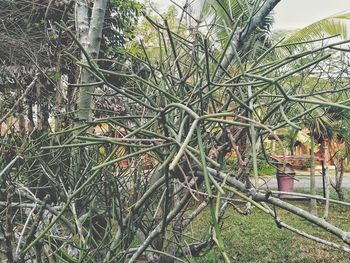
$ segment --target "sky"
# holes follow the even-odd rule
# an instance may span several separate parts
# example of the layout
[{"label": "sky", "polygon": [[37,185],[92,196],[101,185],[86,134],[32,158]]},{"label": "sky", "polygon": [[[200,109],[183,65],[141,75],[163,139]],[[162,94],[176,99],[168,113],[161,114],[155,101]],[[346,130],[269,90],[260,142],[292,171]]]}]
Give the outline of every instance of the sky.
[{"label": "sky", "polygon": [[[275,14],[274,16],[275,18],[274,29],[295,29],[304,27],[314,22],[326,17],[345,11],[350,11],[350,0],[281,0],[274,10]],[[155,1],[163,10],[170,4],[171,4],[170,0],[159,0]],[[185,2],[185,0],[173,0],[180,4]]]},{"label": "sky", "polygon": [[350,11],[350,0],[281,0],[274,10],[275,14],[275,23],[274,28],[279,29],[292,29],[301,28],[321,19],[344,11]]}]

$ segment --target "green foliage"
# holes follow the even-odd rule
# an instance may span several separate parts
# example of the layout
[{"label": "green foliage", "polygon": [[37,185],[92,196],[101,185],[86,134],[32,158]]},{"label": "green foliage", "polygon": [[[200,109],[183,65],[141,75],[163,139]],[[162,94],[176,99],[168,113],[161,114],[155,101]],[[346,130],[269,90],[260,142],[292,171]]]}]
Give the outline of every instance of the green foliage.
[{"label": "green foliage", "polygon": [[[126,44],[126,52],[129,53],[139,59],[146,60],[146,52],[149,60],[153,63],[159,63],[162,58],[161,53],[166,54],[166,46],[170,45],[168,38],[164,38],[164,43],[159,42],[161,37],[158,30],[155,24],[150,23],[150,19],[156,23],[161,24],[166,20],[169,28],[171,32],[176,32],[176,34],[180,36],[185,37],[184,33],[187,29],[181,24],[179,20],[178,11],[173,4],[166,10],[161,15],[161,17],[154,14],[152,10],[146,9],[144,11],[144,17],[139,21],[137,26],[134,31],[134,35],[138,37],[134,39]],[[144,50],[140,44],[141,41],[144,48]]]},{"label": "green foliage", "polygon": [[59,81],[61,77],[60,72],[54,71],[49,71],[46,73],[49,78],[53,81],[55,82]]},{"label": "green foliage", "polygon": [[259,159],[258,162],[258,169],[259,175],[264,176],[268,176],[275,175],[277,170],[276,170],[275,166],[274,166],[270,164],[264,159]]},{"label": "green foliage", "polygon": [[346,39],[348,35],[348,27],[347,23],[349,22],[350,18],[350,13],[341,13],[343,14],[330,16],[315,22],[293,33],[288,37],[282,41],[282,44],[288,44],[308,41],[313,40],[319,38],[323,38],[327,36],[332,36],[339,35],[341,38]]},{"label": "green foliage", "polygon": [[337,122],[334,128],[336,136],[335,136],[339,141],[344,143],[345,145],[345,150],[346,151],[342,152],[343,156],[349,156],[350,152],[350,116],[349,112],[345,111],[338,111],[340,110],[332,112],[333,118],[337,120]]},{"label": "green foliage", "polygon": [[[4,198],[3,203],[14,227],[26,225],[19,245],[20,257],[29,257],[41,250],[58,262],[63,257],[86,262],[124,262],[126,257],[131,256],[133,262],[147,250],[154,249],[177,256],[188,248],[187,239],[182,242],[184,237],[200,242],[209,241],[217,247],[208,254],[208,259],[217,262],[228,255],[232,260],[253,262],[259,258],[259,262],[286,261],[293,255],[291,248],[292,238],[283,232],[270,232],[274,224],[273,217],[254,211],[251,217],[238,217],[229,211],[227,221],[223,215],[226,208],[225,201],[239,196],[263,210],[267,209],[256,203],[262,200],[263,192],[250,186],[249,169],[256,160],[258,150],[265,139],[283,126],[293,126],[288,118],[300,115],[293,121],[298,122],[317,108],[326,111],[332,106],[349,110],[348,104],[343,101],[338,104],[309,97],[285,83],[296,76],[311,76],[313,68],[328,57],[323,54],[330,49],[326,47],[319,52],[312,50],[294,57],[286,56],[274,61],[264,56],[258,60],[251,49],[240,46],[234,59],[240,68],[223,67],[221,61],[228,56],[228,50],[210,27],[204,32],[197,30],[170,22],[175,10],[171,9],[166,15],[168,23],[148,17],[150,23],[144,35],[150,38],[145,54],[137,58],[124,52],[127,59],[105,60],[97,65],[88,57],[76,64],[94,74],[94,83],[87,83],[80,88],[100,86],[95,95],[108,104],[110,98],[121,101],[125,110],[110,110],[112,116],[94,115],[91,121],[72,120],[72,126],[64,131],[36,136],[30,132],[15,145],[22,150],[0,158],[14,160],[18,152],[22,158],[0,181],[1,187],[11,196],[9,185],[15,188],[15,195],[25,200],[18,205],[32,205],[37,220],[30,220],[24,206],[12,211]],[[130,5],[125,1],[111,1],[116,13],[110,10],[109,19],[121,11],[121,16],[106,22],[109,31],[105,33],[105,58],[115,56],[115,50],[121,46],[131,25],[127,20],[138,15],[139,6]],[[191,224],[198,214],[188,217],[193,202],[197,195],[207,200],[201,204],[210,208],[210,219],[201,216],[192,224],[197,230],[191,233]],[[239,23],[240,28],[248,27],[253,15],[265,1],[256,1],[240,7],[243,15]],[[226,155],[234,146],[240,161],[233,159],[230,174],[221,174]],[[258,45],[264,30],[260,28],[246,38],[249,48]],[[110,133],[121,135],[117,138],[90,132],[99,125],[108,125]],[[42,216],[47,192],[51,195],[48,203],[52,208],[53,217]],[[264,161],[259,164],[261,170],[270,173],[273,169]],[[309,216],[310,220],[329,230],[324,222]],[[23,189],[34,189],[29,198],[22,196]],[[75,32],[70,32],[69,26],[62,29],[75,40]],[[291,212],[292,208],[279,201],[278,205]],[[157,47],[155,53],[148,56],[149,47]],[[127,29],[113,27],[113,23],[120,23]],[[274,255],[265,243],[272,246],[278,253]],[[152,165],[145,167],[146,157],[151,159]],[[149,69],[149,74],[142,74],[140,67]],[[302,86],[305,78],[300,78],[295,85]],[[106,110],[95,104],[94,112]],[[160,253],[148,251],[156,260]],[[71,58],[82,51],[73,49]],[[344,237],[340,229],[336,234],[339,239]],[[13,231],[13,241],[18,241],[18,236]],[[277,212],[281,215],[291,217],[287,212]],[[46,104],[51,100],[41,95]],[[282,116],[281,107],[289,116]],[[29,178],[22,185],[20,178]],[[295,208],[294,213],[300,215],[301,211]],[[57,79],[53,70],[51,79]],[[112,34],[119,30],[120,37]],[[80,84],[68,86],[74,89]],[[218,90],[222,97],[215,96]]]},{"label": "green foliage", "polygon": [[307,168],[310,168],[311,164],[311,163],[310,159],[303,161],[302,165]]},{"label": "green foliage", "polygon": [[305,119],[305,123],[312,135],[316,140],[320,140],[329,139],[333,137],[334,133],[335,123],[333,119],[322,110],[316,110],[317,111],[314,111],[311,118],[309,116]]},{"label": "green foliage", "polygon": [[[201,18],[209,21],[215,24],[215,31],[222,44],[226,44],[231,34],[236,32],[245,27],[244,26],[261,7],[263,3],[262,1],[250,1],[228,0],[203,0],[203,7],[201,13]],[[256,57],[262,54],[271,44],[270,39],[271,28],[273,23],[273,15],[267,15],[263,20],[255,31],[244,44],[245,48],[244,50],[250,50],[250,54]]]},{"label": "green foliage", "polygon": [[118,48],[124,47],[126,43],[133,39],[135,37],[134,30],[143,8],[142,4],[137,1],[133,0],[132,1],[126,0],[112,0],[108,2],[108,4],[104,28],[103,33],[102,45],[101,50],[102,54],[106,57],[114,56]]}]

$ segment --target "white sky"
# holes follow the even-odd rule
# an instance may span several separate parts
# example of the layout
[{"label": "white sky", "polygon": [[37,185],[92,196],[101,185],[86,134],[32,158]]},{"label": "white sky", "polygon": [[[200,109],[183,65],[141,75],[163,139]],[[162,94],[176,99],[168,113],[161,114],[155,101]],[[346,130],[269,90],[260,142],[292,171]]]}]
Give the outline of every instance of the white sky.
[{"label": "white sky", "polygon": [[[328,16],[336,14],[345,11],[350,11],[350,0],[281,0],[274,10],[275,14],[275,21],[274,28],[279,29],[294,29],[303,27]],[[170,0],[159,0],[154,2],[164,10],[167,6],[171,4]],[[173,0],[179,4],[185,3],[185,0]]]},{"label": "white sky", "polygon": [[350,11],[350,0],[281,0],[274,10],[275,14],[275,28],[282,29],[290,29],[301,28],[321,19],[344,11]]}]

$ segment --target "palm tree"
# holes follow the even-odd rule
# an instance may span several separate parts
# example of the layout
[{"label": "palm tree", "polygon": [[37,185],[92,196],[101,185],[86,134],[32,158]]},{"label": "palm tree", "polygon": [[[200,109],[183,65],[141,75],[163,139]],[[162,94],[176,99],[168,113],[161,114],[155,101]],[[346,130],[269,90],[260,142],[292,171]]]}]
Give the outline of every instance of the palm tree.
[{"label": "palm tree", "polygon": [[[257,56],[268,48],[271,43],[270,35],[273,22],[273,17],[271,14],[273,7],[276,6],[279,0],[268,1],[264,2],[260,1],[250,1],[243,2],[236,0],[202,0],[202,6],[201,19],[215,26],[216,36],[223,47],[230,41],[233,46],[231,49],[236,49],[239,53],[244,53],[248,52]],[[235,57],[231,50],[230,56],[223,62],[222,67],[227,68]],[[252,19],[253,15],[258,15],[256,20]]]},{"label": "palm tree", "polygon": [[[210,25],[214,26],[222,46],[228,49],[227,50],[226,54],[220,63],[221,68],[217,71],[216,80],[220,79],[225,73],[223,69],[229,69],[235,59],[237,52],[243,57],[247,60],[247,56],[242,56],[247,52],[250,56],[261,52],[261,47],[265,46],[268,42],[268,37],[272,23],[272,17],[270,14],[273,9],[281,0],[253,1],[246,1],[242,2],[237,0],[202,0],[201,20],[206,20]],[[209,20],[205,17],[212,17]]]}]

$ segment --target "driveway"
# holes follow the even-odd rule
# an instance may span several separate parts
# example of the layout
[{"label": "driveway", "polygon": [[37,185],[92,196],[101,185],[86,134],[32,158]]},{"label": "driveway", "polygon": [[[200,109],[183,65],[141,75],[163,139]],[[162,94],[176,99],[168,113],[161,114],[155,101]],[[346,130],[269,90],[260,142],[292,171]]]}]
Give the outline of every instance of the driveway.
[{"label": "driveway", "polygon": [[[296,171],[296,174],[294,184],[294,188],[308,188],[310,187],[310,183],[309,172],[303,171]],[[277,181],[276,176],[272,176],[270,177],[262,177],[259,181],[259,187],[262,188],[266,188],[266,186],[265,181],[270,189],[277,189]],[[342,187],[345,188],[350,189],[350,173],[345,173],[343,178]],[[321,188],[323,187],[322,176],[320,172],[316,170],[316,188]],[[333,182],[334,180],[334,172],[330,171],[330,177]]]}]

